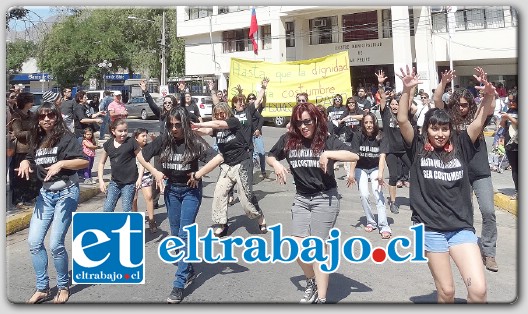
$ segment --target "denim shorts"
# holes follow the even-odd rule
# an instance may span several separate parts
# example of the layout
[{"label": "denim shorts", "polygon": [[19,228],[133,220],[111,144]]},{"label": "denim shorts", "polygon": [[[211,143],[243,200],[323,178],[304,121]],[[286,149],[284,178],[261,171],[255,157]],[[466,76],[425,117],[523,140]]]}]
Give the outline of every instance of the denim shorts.
[{"label": "denim shorts", "polygon": [[477,244],[478,239],[474,232],[469,230],[462,229],[454,231],[425,231],[425,250],[429,252],[436,253],[441,253],[448,252],[450,247],[461,244],[470,243]]}]

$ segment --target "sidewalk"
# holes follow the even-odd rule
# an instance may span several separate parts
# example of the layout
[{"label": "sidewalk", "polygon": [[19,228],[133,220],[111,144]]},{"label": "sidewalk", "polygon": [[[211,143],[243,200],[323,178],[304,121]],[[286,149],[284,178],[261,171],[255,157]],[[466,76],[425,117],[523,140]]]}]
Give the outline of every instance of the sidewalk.
[{"label": "sidewalk", "polygon": [[[513,181],[511,175],[511,171],[506,171],[502,173],[492,172],[492,178],[494,189],[494,203],[496,207],[509,212],[517,217],[518,200],[511,200],[510,198],[515,192],[513,186]],[[10,235],[23,229],[28,228],[32,213],[32,207],[27,207],[21,210],[11,211],[7,212],[6,219],[6,235]],[[80,198],[79,203],[86,202],[95,196],[100,193],[99,184],[87,185],[80,183]],[[100,152],[103,148],[97,149],[97,151],[92,172],[93,176],[97,178],[97,164],[98,166]],[[106,173],[103,177],[106,181],[110,179],[110,163],[108,159],[104,168]],[[487,135],[487,142],[490,138],[489,132]],[[488,143],[488,147],[491,147],[490,143]]]}]

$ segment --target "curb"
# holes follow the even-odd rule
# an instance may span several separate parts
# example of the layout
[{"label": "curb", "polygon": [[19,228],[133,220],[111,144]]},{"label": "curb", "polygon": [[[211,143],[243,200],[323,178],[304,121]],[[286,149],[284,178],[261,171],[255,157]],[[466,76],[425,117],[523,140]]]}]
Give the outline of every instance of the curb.
[{"label": "curb", "polygon": [[[33,211],[33,207],[26,207],[19,213],[15,214],[11,217],[7,217],[6,222],[6,236],[10,235],[17,232],[28,228],[31,218]],[[80,189],[79,204],[85,202],[100,193],[99,187],[81,187]]]},{"label": "curb", "polygon": [[518,200],[511,200],[509,196],[502,193],[494,193],[494,202],[495,206],[500,208],[516,216],[517,216]]}]

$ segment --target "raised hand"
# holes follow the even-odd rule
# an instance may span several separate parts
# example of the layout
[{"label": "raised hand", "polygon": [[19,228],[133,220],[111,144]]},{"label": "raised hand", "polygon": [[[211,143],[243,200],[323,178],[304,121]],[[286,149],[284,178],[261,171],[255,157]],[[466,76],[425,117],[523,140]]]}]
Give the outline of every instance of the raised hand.
[{"label": "raised hand", "polygon": [[210,91],[213,91],[214,89],[214,82],[211,80],[210,79],[207,83]]},{"label": "raised hand", "polygon": [[384,73],[383,70],[379,70],[378,73],[375,73],[376,77],[377,75],[379,85],[382,85],[387,78]]},{"label": "raised hand", "polygon": [[484,84],[487,83],[487,73],[485,73],[482,67],[477,67],[473,69],[476,71],[477,75],[473,75],[473,76],[480,84]]},{"label": "raised hand", "polygon": [[243,90],[241,86],[239,84],[238,86],[237,84],[236,89],[239,95],[242,94]]},{"label": "raised hand", "polygon": [[261,83],[262,87],[266,88],[269,82],[269,78],[265,77],[264,77]]},{"label": "raised hand", "polygon": [[415,86],[416,86],[421,83],[419,75],[415,73],[415,68],[413,67],[411,72],[411,70],[407,64],[405,72],[403,68],[400,68],[401,74],[402,75],[400,75],[396,73],[397,76],[402,80],[404,87],[410,89]]},{"label": "raised hand", "polygon": [[446,71],[442,72],[442,76],[441,81],[443,85],[448,85],[446,84],[450,82],[456,77],[455,73],[455,70],[444,70]]},{"label": "raised hand", "polygon": [[141,90],[142,88],[142,90],[144,93],[147,89],[147,84],[145,80],[141,80],[140,85],[139,83]]}]

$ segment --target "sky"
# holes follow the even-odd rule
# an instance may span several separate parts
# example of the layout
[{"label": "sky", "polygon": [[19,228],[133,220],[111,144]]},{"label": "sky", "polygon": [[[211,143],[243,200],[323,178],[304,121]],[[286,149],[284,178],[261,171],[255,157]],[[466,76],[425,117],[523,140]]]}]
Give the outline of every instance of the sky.
[{"label": "sky", "polygon": [[[52,8],[53,7],[45,6],[25,6],[23,7],[31,11],[29,18],[31,20],[35,23],[42,21],[40,20],[45,20],[50,16],[54,14],[55,13],[51,10]],[[29,26],[29,24],[26,24],[20,21],[12,21],[9,25],[13,31],[14,30],[19,31],[24,29],[27,26],[25,25]]]}]

